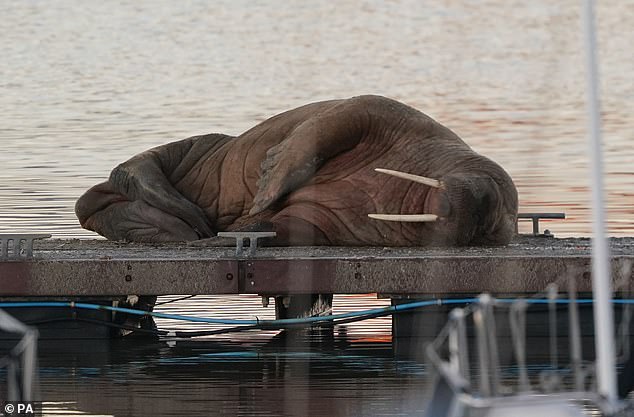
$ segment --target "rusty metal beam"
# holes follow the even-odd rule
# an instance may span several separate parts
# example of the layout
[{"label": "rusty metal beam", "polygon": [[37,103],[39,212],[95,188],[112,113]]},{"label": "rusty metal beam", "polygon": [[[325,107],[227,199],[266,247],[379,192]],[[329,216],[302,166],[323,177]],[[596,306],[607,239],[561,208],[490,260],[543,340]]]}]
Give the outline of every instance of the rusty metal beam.
[{"label": "rusty metal beam", "polygon": [[0,297],[12,296],[112,296],[128,294],[147,295],[170,294],[234,294],[238,292],[238,271],[235,262],[219,260],[146,260],[142,259],[122,260],[87,260],[36,260],[24,262],[0,262]]},{"label": "rusty metal beam", "polygon": [[[430,295],[490,292],[496,294],[514,294],[542,292],[551,282],[560,282],[562,290],[566,289],[566,278],[576,279],[578,291],[591,292],[591,272],[590,259],[585,257],[444,257],[439,258],[344,259],[340,260],[306,259],[287,262],[279,260],[255,260],[248,262],[246,269],[247,273],[240,285],[241,293],[274,294],[297,293],[333,293],[346,294],[375,292],[389,294]],[[622,275],[629,269],[623,266],[633,262],[630,258],[613,258],[613,277],[615,286],[628,291],[634,277]],[[627,288],[622,288],[625,281]]]},{"label": "rusty metal beam", "polygon": [[[401,248],[262,248],[253,257],[238,257],[232,248],[201,248],[182,245],[147,245],[114,243],[101,240],[89,241],[70,241],[54,240],[36,243],[34,259],[0,262],[0,297],[73,296],[100,296],[182,294],[264,294],[333,293],[345,294],[378,292],[386,294],[421,295],[473,294],[485,291],[497,294],[528,294],[542,291],[549,283],[560,281],[562,290],[566,288],[565,279],[576,279],[578,291],[591,291],[590,242],[586,239],[562,239],[524,238],[504,248],[447,248],[443,249]],[[622,291],[630,291],[634,278],[634,238],[613,239],[613,282]]]}]

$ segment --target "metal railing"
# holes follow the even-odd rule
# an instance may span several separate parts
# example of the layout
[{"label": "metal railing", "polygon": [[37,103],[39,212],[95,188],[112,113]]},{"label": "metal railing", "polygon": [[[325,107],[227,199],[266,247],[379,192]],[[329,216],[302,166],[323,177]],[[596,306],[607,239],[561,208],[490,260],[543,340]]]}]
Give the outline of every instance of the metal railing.
[{"label": "metal railing", "polygon": [[[487,294],[480,295],[479,302],[452,311],[446,325],[435,340],[426,347],[426,354],[436,375],[425,416],[465,417],[476,411],[482,416],[512,415],[510,410],[521,411],[532,410],[533,405],[541,407],[536,413],[545,413],[551,416],[582,416],[581,408],[574,408],[575,403],[592,403],[601,411],[610,410],[610,405],[595,391],[596,375],[594,363],[583,363],[581,359],[581,337],[578,308],[573,286],[569,287],[568,311],[570,334],[570,367],[561,366],[558,361],[557,342],[557,310],[558,296],[557,289],[553,284],[547,292],[548,318],[544,325],[548,330],[550,363],[530,379],[527,363],[526,318],[530,300],[518,299],[512,302],[508,300],[498,300]],[[495,312],[507,313],[512,345],[513,378],[502,379]],[[475,352],[470,356],[467,319],[472,320]],[[475,361],[470,364],[470,357]]]},{"label": "metal railing", "polygon": [[37,400],[38,383],[37,372],[37,350],[38,330],[23,324],[12,316],[0,309],[0,332],[22,335],[22,338],[11,348],[6,356],[0,358],[0,368],[7,368],[7,394],[6,399],[9,401],[33,401]]}]

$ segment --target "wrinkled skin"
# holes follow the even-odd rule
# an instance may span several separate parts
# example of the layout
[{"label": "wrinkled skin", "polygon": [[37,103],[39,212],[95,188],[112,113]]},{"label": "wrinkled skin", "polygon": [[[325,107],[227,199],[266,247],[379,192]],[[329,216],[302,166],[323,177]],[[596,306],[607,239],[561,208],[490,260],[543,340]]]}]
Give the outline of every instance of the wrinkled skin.
[{"label": "wrinkled skin", "polygon": [[[507,244],[514,234],[517,211],[517,192],[509,175],[496,163],[476,153],[453,132],[417,110],[398,102],[380,96],[362,96],[349,99],[312,103],[272,117],[237,137],[215,134],[194,137],[148,150],[116,167],[107,181],[91,188],[77,201],[76,212],[82,226],[113,240],[144,241],[188,241],[212,237],[219,231],[252,230],[277,232],[276,245],[360,245],[403,246]],[[388,222],[368,218],[367,213],[414,214],[427,213],[439,215],[438,221],[431,223]],[[446,185],[439,189],[376,172],[373,168],[386,168],[439,179]]]}]

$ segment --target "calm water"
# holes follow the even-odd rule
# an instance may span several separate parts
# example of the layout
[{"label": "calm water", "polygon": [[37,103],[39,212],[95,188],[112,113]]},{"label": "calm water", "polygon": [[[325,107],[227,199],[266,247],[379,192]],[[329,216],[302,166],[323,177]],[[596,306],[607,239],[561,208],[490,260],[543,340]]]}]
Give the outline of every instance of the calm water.
[{"label": "calm water", "polygon": [[[278,112],[312,101],[371,93],[386,95],[413,105],[456,131],[466,142],[507,168],[519,189],[521,211],[564,211],[568,219],[547,225],[558,236],[590,235],[588,160],[586,155],[583,57],[578,1],[406,1],[254,1],[108,2],[67,0],[55,2],[0,2],[2,49],[0,64],[0,108],[4,117],[0,132],[0,231],[47,231],[58,237],[94,237],[80,228],[72,210],[75,200],[85,189],[106,178],[114,165],[150,147],[204,132],[237,134]],[[264,349],[247,347],[250,339],[226,340],[222,338],[176,346],[100,347],[94,355],[81,347],[43,350],[42,392],[47,400],[59,402],[58,407],[91,415],[181,415],[184,404],[188,415],[411,415],[420,409],[425,376],[422,366],[391,359],[387,345],[366,341],[389,336],[389,319],[337,333],[338,345],[307,349],[312,356],[299,356],[306,348]],[[634,90],[631,42],[634,37],[634,1],[598,3],[607,204],[610,235],[619,236],[634,234],[634,146]],[[208,307],[222,305],[222,316],[262,315],[258,299],[234,301],[213,299],[168,305],[164,309],[183,313],[216,314]],[[336,311],[380,304],[372,297],[342,297],[334,303]],[[255,360],[249,353],[218,359],[207,354],[227,351],[270,352]],[[352,352],[341,343],[364,345]],[[263,335],[265,347],[277,336]]]}]

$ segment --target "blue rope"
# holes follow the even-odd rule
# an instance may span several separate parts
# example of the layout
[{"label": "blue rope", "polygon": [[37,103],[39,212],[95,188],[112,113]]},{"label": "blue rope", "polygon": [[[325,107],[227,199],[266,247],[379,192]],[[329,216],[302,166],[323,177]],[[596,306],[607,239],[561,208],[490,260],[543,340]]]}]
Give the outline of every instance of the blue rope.
[{"label": "blue rope", "polygon": [[[266,326],[302,324],[316,323],[369,315],[374,317],[382,315],[387,315],[397,312],[411,310],[436,305],[470,304],[479,302],[479,298],[464,298],[460,299],[444,299],[428,300],[396,305],[386,307],[326,316],[273,320],[218,319],[152,312],[134,309],[85,303],[69,302],[0,302],[0,308],[42,308],[46,307],[63,308],[75,308],[91,310],[103,310],[123,313],[140,316],[149,316],[167,319],[213,324],[234,325],[261,325]],[[572,300],[564,299],[524,299],[529,304],[547,304],[553,302],[557,304],[570,304]],[[613,304],[634,304],[634,299],[612,299]],[[593,304],[593,299],[576,299],[576,304]],[[505,299],[494,299],[500,303],[513,303],[519,299]]]}]

